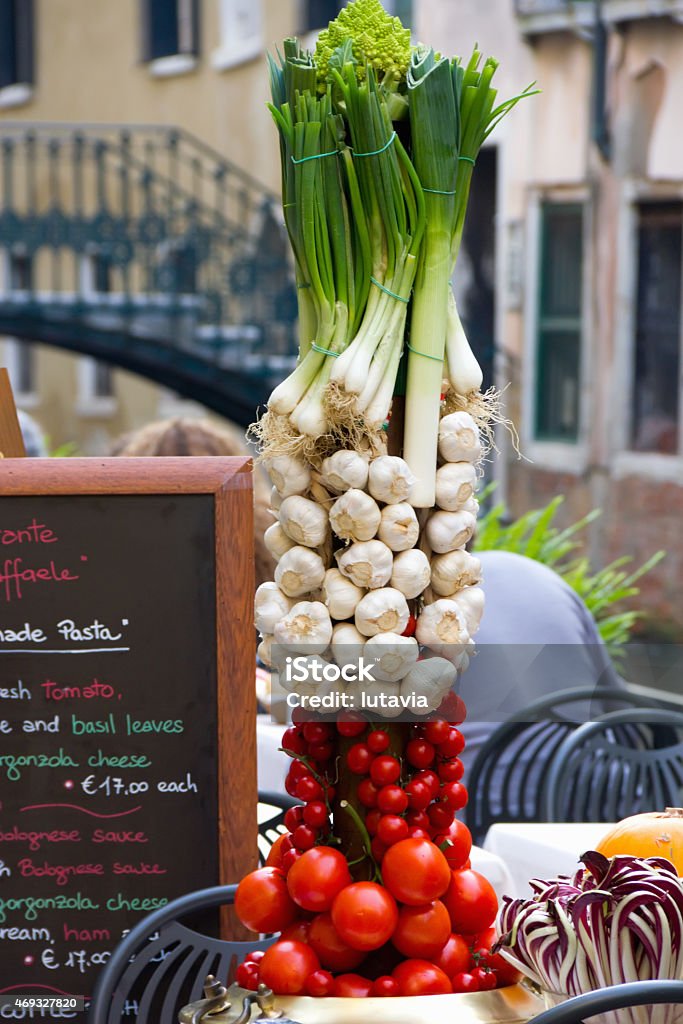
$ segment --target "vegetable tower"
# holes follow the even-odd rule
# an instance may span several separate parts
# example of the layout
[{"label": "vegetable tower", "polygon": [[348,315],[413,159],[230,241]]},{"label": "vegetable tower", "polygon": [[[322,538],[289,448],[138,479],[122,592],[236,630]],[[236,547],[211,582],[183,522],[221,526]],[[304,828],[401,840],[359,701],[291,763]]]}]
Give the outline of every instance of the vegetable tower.
[{"label": "vegetable tower", "polygon": [[422,994],[492,987],[499,978],[462,937],[486,933],[495,915],[497,901],[488,883],[468,867],[471,838],[454,814],[467,803],[461,764],[463,706],[453,691],[458,672],[466,668],[483,608],[479,561],[465,549],[475,530],[477,467],[491,434],[496,396],[481,394],[482,376],[462,328],[451,286],[477,153],[496,124],[527,91],[497,106],[492,83],[496,62],[475,50],[467,65],[410,43],[410,33],[375,0],[353,0],[320,36],[313,54],[290,38],[270,62],[271,110],[280,138],[284,218],[294,254],[299,308],[300,348],[296,370],[272,393],[266,413],[255,427],[271,479],[274,522],[264,537],[277,562],[275,580],[256,591],[256,624],[263,637],[258,653],[303,705],[333,710],[323,717],[297,708],[282,744],[291,758],[285,788],[303,803],[286,814],[287,834],[273,846],[268,866],[248,876],[238,888],[236,910],[248,928],[283,934],[265,956],[241,965],[238,980],[254,988],[260,979],[280,993],[375,995]]}]

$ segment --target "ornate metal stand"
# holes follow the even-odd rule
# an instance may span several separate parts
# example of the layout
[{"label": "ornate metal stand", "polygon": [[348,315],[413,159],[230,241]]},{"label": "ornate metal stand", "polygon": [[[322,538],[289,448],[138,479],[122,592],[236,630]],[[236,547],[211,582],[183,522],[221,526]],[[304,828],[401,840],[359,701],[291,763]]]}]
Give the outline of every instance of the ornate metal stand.
[{"label": "ornate metal stand", "polygon": [[210,974],[206,979],[204,987],[205,998],[184,1008],[179,1014],[179,1024],[238,1024],[249,1024],[255,1004],[261,1012],[252,1024],[264,1024],[271,1021],[277,1021],[281,1024],[298,1024],[277,1008],[273,991],[261,984],[256,992],[247,991],[234,984],[228,990]]}]

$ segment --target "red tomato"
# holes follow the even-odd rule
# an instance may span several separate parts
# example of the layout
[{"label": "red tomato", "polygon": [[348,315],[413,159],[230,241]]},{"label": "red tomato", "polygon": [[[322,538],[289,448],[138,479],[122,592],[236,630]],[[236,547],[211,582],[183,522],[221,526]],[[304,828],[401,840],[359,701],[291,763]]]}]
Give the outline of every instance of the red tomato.
[{"label": "red tomato", "polygon": [[437,900],[424,906],[402,906],[399,912],[399,919],[391,939],[394,946],[406,957],[432,959],[438,955],[448,940],[451,933],[450,918],[444,904]]},{"label": "red tomato", "polygon": [[425,724],[424,729],[425,738],[433,745],[437,745],[443,742],[449,735],[450,728],[449,723],[444,719],[438,718],[429,721]]},{"label": "red tomato", "polygon": [[237,967],[235,979],[238,985],[246,989],[255,991],[258,987],[259,981],[259,964],[246,962],[241,964]]},{"label": "red tomato", "polygon": [[447,994],[453,991],[451,984],[446,974],[432,963],[422,959],[409,959],[398,965],[393,972],[393,977],[398,983],[400,996],[411,996],[441,994]]},{"label": "red tomato", "polygon": [[367,775],[373,761],[373,755],[365,743],[355,743],[348,751],[346,755],[346,762],[349,769],[352,773],[360,775]]},{"label": "red tomato", "polygon": [[306,980],[305,989],[307,995],[318,998],[331,995],[334,987],[334,978],[330,972],[323,970],[319,970],[311,973]]},{"label": "red tomato", "polygon": [[435,965],[439,967],[451,978],[456,974],[468,971],[471,959],[469,946],[463,935],[451,934],[443,948],[438,955],[432,958]]},{"label": "red tomato", "polygon": [[409,799],[409,804],[411,808],[418,811],[426,809],[432,798],[432,787],[426,782],[418,779],[414,779],[406,784],[405,791]]},{"label": "red tomato", "polygon": [[438,745],[438,754],[445,758],[458,757],[464,749],[465,743],[462,733],[456,727],[451,727],[447,737]]},{"label": "red tomato", "polygon": [[472,976],[478,981],[480,991],[488,991],[496,988],[496,976],[494,972],[484,967],[476,967],[471,972]]},{"label": "red tomato", "polygon": [[375,785],[370,778],[364,778],[358,785],[357,793],[360,803],[367,808],[372,808],[377,805],[379,790]]},{"label": "red tomato", "polygon": [[[347,886],[335,897],[331,914],[334,925],[343,941],[355,949],[367,951],[377,949],[388,941],[393,933],[398,919],[398,910],[395,900],[387,889],[373,882],[358,882]],[[388,853],[384,858],[385,863]]]},{"label": "red tomato", "polygon": [[303,813],[303,817],[305,824],[314,829],[322,828],[328,821],[328,810],[326,804],[321,800],[313,800],[304,807]]},{"label": "red tomato", "polygon": [[445,857],[434,843],[423,839],[409,838],[390,847],[385,856],[382,865],[382,873],[385,886],[394,897],[401,902],[416,906],[429,903],[438,898],[448,889],[451,877],[451,872]]},{"label": "red tomato", "polygon": [[385,730],[377,729],[370,732],[366,741],[368,747],[374,755],[384,752],[389,747],[390,741],[389,735]]},{"label": "red tomato", "polygon": [[[437,802],[430,805],[427,812],[432,827],[441,831],[448,829],[454,820],[455,812],[448,804],[441,802]],[[294,841],[296,846],[296,839]]]},{"label": "red tomato", "polygon": [[515,984],[522,980],[523,975],[511,964],[506,961],[500,953],[494,954],[490,953],[487,958],[488,965],[494,973],[497,979],[498,987],[502,987]]},{"label": "red tomato", "polygon": [[287,874],[296,861],[300,858],[301,854],[298,850],[292,848],[285,852],[282,857],[282,869],[285,874]]},{"label": "red tomato", "polygon": [[464,772],[464,766],[462,761],[458,757],[441,762],[438,766],[438,775],[443,782],[457,782],[462,779]]},{"label": "red tomato", "polygon": [[371,854],[377,863],[381,863],[388,847],[385,843],[381,841],[378,835],[375,835],[371,842]]},{"label": "red tomato", "polygon": [[350,971],[359,966],[365,958],[365,953],[353,948],[342,940],[333,923],[330,913],[324,913],[316,917],[310,925],[308,936],[308,940],[312,948],[318,957],[322,966],[334,971]]},{"label": "red tomato", "polygon": [[371,997],[394,997],[399,995],[399,986],[397,981],[392,977],[388,975],[382,975],[373,982],[371,993]]},{"label": "red tomato", "polygon": [[287,887],[293,901],[305,910],[320,912],[328,910],[337,894],[352,881],[347,862],[342,853],[331,847],[319,846],[308,850],[294,863],[287,876]]},{"label": "red tomato", "polygon": [[466,972],[462,972],[455,975],[452,979],[453,992],[458,993],[470,993],[479,991],[479,981],[470,973]]},{"label": "red tomato", "polygon": [[379,821],[377,829],[377,839],[388,847],[409,837],[409,826],[405,819],[395,814],[383,814]]},{"label": "red tomato", "polygon": [[279,868],[265,867],[256,870],[244,877],[238,886],[235,897],[235,910],[242,923],[249,929],[259,933],[279,932],[294,921],[298,913],[296,906],[289,894],[287,882],[283,873]]},{"label": "red tomato", "polygon": [[320,965],[314,952],[308,945],[292,940],[284,940],[276,943],[267,949],[260,965],[260,980],[277,994],[284,995],[298,995],[304,992],[307,978],[314,972],[320,970]]},{"label": "red tomato", "polygon": [[288,834],[283,834],[276,839],[271,847],[266,860],[266,867],[282,868],[282,858],[285,852],[292,847],[291,838]]},{"label": "red tomato", "polygon": [[470,869],[453,870],[449,888],[443,899],[450,915],[454,932],[469,934],[475,934],[483,931],[490,926],[496,917],[498,902],[495,892],[489,881],[481,874]]},{"label": "red tomato", "polygon": [[287,939],[298,941],[304,943],[308,943],[308,938],[311,922],[303,919],[294,922],[281,932],[280,937],[280,941]]},{"label": "red tomato", "polygon": [[289,832],[293,832],[297,827],[303,823],[303,814],[304,808],[301,804],[287,809],[284,818],[284,823]]},{"label": "red tomato", "polygon": [[317,722],[310,722],[303,725],[303,735],[306,741],[311,744],[315,744],[322,743],[329,739],[331,732],[330,726],[325,723]]},{"label": "red tomato", "polygon": [[427,769],[433,762],[435,755],[435,747],[425,739],[414,739],[409,741],[406,748],[406,756],[409,763],[417,769]]},{"label": "red tomato", "polygon": [[289,727],[283,732],[281,744],[285,750],[294,754],[305,754],[307,745],[303,737],[295,727]]},{"label": "red tomato", "polygon": [[356,737],[363,733],[366,729],[368,723],[361,715],[351,712],[347,715],[345,715],[343,719],[337,722],[337,730],[339,734],[345,737]]},{"label": "red tomato", "polygon": [[311,849],[315,844],[317,836],[316,831],[307,825],[299,825],[292,834],[292,843],[296,849],[303,852]]},{"label": "red tomato", "polygon": [[447,804],[451,808],[456,811],[461,809],[468,803],[468,795],[466,787],[460,781],[451,781],[445,783],[442,789],[442,798]]},{"label": "red tomato", "polygon": [[306,803],[313,801],[321,800],[324,796],[324,792],[322,786],[312,776],[307,776],[298,780],[296,791],[296,797]]},{"label": "red tomato", "polygon": [[391,755],[381,754],[373,759],[369,769],[372,781],[379,787],[396,782],[400,776],[401,768],[399,760]]},{"label": "red tomato", "polygon": [[437,774],[432,770],[425,770],[417,773],[414,780],[423,782],[429,786],[432,799],[436,798],[439,792],[441,783]]},{"label": "red tomato", "polygon": [[[409,801],[409,796],[401,787],[394,784],[390,784],[381,788],[377,794],[377,805],[383,813],[394,814],[401,814],[407,809]],[[360,795],[360,786],[359,788],[359,797]]]},{"label": "red tomato", "polygon": [[[461,868],[469,857],[472,845],[472,837],[470,831],[464,823],[456,819],[452,823],[449,829],[434,836],[434,843],[441,849],[452,870]],[[444,849],[444,843],[448,844]]]},{"label": "red tomato", "polygon": [[358,974],[348,973],[340,975],[334,979],[334,983],[332,995],[336,997],[362,998],[370,996],[372,988],[372,982]]}]

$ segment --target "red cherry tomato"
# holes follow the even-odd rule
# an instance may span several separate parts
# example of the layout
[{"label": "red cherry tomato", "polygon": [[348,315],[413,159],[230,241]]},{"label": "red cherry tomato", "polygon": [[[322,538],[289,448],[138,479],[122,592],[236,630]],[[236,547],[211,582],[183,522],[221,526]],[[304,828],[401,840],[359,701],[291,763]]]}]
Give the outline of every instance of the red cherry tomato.
[{"label": "red cherry tomato", "polygon": [[391,938],[392,944],[406,957],[433,960],[441,951],[450,937],[451,929],[449,914],[442,902],[437,900],[423,906],[404,906],[400,908],[397,926]]},{"label": "red cherry tomato", "polygon": [[[381,787],[377,794],[377,805],[383,813],[392,814],[401,814],[407,809],[409,802],[408,794],[401,787],[394,784]],[[360,786],[359,788],[359,798],[360,796]]]},{"label": "red cherry tomato", "polygon": [[462,972],[455,975],[452,979],[453,992],[458,993],[470,993],[479,991],[479,982],[470,972]]},{"label": "red cherry tomato", "polygon": [[257,963],[244,962],[237,967],[235,978],[237,984],[243,988],[254,991],[258,989],[260,969]]},{"label": "red cherry tomato", "polygon": [[455,813],[452,807],[445,803],[441,802],[437,802],[430,805],[427,811],[430,823],[434,828],[440,831],[448,829],[454,820]]},{"label": "red cherry tomato", "polygon": [[311,973],[306,980],[305,987],[305,991],[307,995],[318,998],[332,995],[334,984],[334,979],[331,973],[325,970],[318,970]]},{"label": "red cherry tomato", "polygon": [[334,979],[334,983],[332,995],[336,997],[359,998],[364,998],[370,995],[372,988],[372,981],[357,974],[348,973],[340,975]]},{"label": "red cherry tomato", "polygon": [[470,869],[452,871],[450,886],[443,899],[450,915],[454,931],[463,934],[477,934],[489,927],[495,919],[498,907],[498,902],[495,891],[488,880],[481,874]]},{"label": "red cherry tomato", "polygon": [[265,866],[272,867],[281,868],[283,855],[291,848],[291,837],[287,834],[283,834],[276,839],[270,849],[267,857]]},{"label": "red cherry tomato", "polygon": [[433,763],[435,756],[435,749],[433,745],[426,740],[417,738],[409,741],[406,748],[406,756],[409,763],[416,768],[421,770],[426,769]]},{"label": "red cherry tomato", "polygon": [[399,779],[401,768],[398,759],[390,755],[380,755],[375,757],[370,766],[370,776],[373,782],[379,787],[393,783]]},{"label": "red cherry tomato", "polygon": [[465,743],[462,733],[455,727],[451,727],[448,736],[439,744],[437,749],[440,757],[447,758],[458,757],[464,749]]},{"label": "red cherry tomato", "polygon": [[428,961],[421,959],[410,959],[404,961],[395,968],[393,975],[399,986],[399,995],[404,996],[413,996],[451,993],[453,989],[447,975],[439,968]]},{"label": "red cherry tomato", "polygon": [[456,869],[462,868],[469,857],[472,845],[472,837],[470,831],[464,823],[455,819],[446,831],[436,834],[433,841],[442,851],[451,868]]},{"label": "red cherry tomato", "polygon": [[351,712],[341,720],[337,722],[337,730],[340,735],[350,738],[359,736],[366,730],[368,722],[360,715],[355,715]]},{"label": "red cherry tomato", "polygon": [[431,837],[429,832],[422,828],[417,826],[411,826],[409,829],[409,837],[414,838],[418,838],[422,839],[431,840]]},{"label": "red cherry tomato", "polygon": [[308,943],[308,939],[311,922],[312,921],[301,919],[296,921],[283,930],[280,935],[280,941],[287,939],[298,941],[304,943]]},{"label": "red cherry tomato", "polygon": [[445,718],[451,725],[459,725],[465,720],[467,713],[465,704],[459,696],[451,691],[442,702],[438,710],[440,716]]},{"label": "red cherry tomato", "polygon": [[377,729],[371,731],[368,735],[366,742],[368,747],[373,754],[379,754],[383,752],[389,747],[390,741],[389,735],[385,730]]},{"label": "red cherry tomato", "polygon": [[388,941],[393,933],[398,919],[398,909],[391,893],[385,888],[373,882],[358,882],[347,886],[338,893],[332,905],[332,920],[337,931],[344,942],[356,949],[366,951],[377,949]]},{"label": "red cherry tomato", "polygon": [[451,871],[443,854],[432,842],[422,839],[409,838],[390,847],[383,860],[382,873],[385,886],[394,897],[401,902],[416,906],[431,902],[441,896],[448,889],[451,877]]},{"label": "red cherry tomato", "polygon": [[388,975],[383,975],[376,979],[373,983],[370,995],[373,997],[395,997],[399,995],[399,984],[394,978]]},{"label": "red cherry tomato", "polygon": [[359,800],[364,807],[371,808],[377,805],[379,790],[375,785],[370,778],[365,778],[359,783],[357,792]]},{"label": "red cherry tomato", "polygon": [[382,814],[378,809],[373,809],[366,815],[365,824],[370,836],[376,835],[377,830]]},{"label": "red cherry tomato", "polygon": [[322,966],[331,970],[338,972],[350,971],[359,966],[365,958],[365,953],[353,948],[343,941],[336,929],[329,913],[319,914],[311,923],[308,934],[309,943],[319,959]]},{"label": "red cherry tomato", "polygon": [[297,827],[303,823],[303,811],[304,809],[302,805],[297,805],[299,806],[289,808],[285,813],[284,819],[284,823],[289,832],[293,833]]},{"label": "red cherry tomato", "polygon": [[287,875],[293,866],[300,857],[301,855],[300,851],[293,848],[285,852],[282,857],[282,871]]},{"label": "red cherry tomato", "polygon": [[464,766],[462,762],[459,758],[455,757],[439,763],[437,770],[440,779],[444,782],[457,782],[461,780],[464,774]]},{"label": "red cherry tomato", "polygon": [[303,725],[303,735],[306,741],[310,744],[315,744],[324,742],[328,740],[331,734],[331,729],[326,723],[318,722],[310,722]]},{"label": "red cherry tomato", "polygon": [[449,735],[450,726],[446,719],[438,718],[427,722],[424,727],[424,734],[427,741],[434,745],[442,743]]},{"label": "red cherry tomato", "polygon": [[377,837],[384,845],[388,847],[400,841],[408,838],[409,834],[409,827],[407,821],[398,815],[390,814],[384,814],[380,819],[377,829]]},{"label": "red cherry tomato", "polygon": [[334,752],[334,748],[332,743],[323,743],[311,745],[308,752],[310,759],[317,762],[324,762],[329,760],[332,756]]},{"label": "red cherry tomato", "polygon": [[244,877],[238,886],[235,897],[235,909],[238,917],[247,928],[259,933],[279,932],[294,921],[298,913],[296,906],[289,894],[287,882],[283,873],[279,868],[265,867],[256,870]]},{"label": "red cherry tomato", "polygon": [[307,745],[303,737],[295,727],[289,727],[284,732],[282,736],[282,744],[283,749],[294,754],[306,754]]},{"label": "red cherry tomato", "polygon": [[427,808],[432,798],[432,791],[431,786],[424,781],[417,779],[413,779],[406,784],[405,791],[408,797],[410,808],[417,810],[423,810]]},{"label": "red cherry tomato", "polygon": [[466,787],[460,782],[456,781],[446,782],[442,788],[441,795],[442,799],[449,807],[455,811],[462,809],[468,803],[468,795]]},{"label": "red cherry tomato", "polygon": [[315,844],[317,835],[316,831],[311,828],[307,825],[299,825],[292,834],[292,843],[297,850],[302,852],[310,850]]},{"label": "red cherry tomato", "polygon": [[328,910],[337,894],[352,881],[347,862],[343,855],[335,849],[327,846],[318,846],[303,853],[290,870],[287,876],[287,887],[293,901],[305,910],[320,912]]},{"label": "red cherry tomato", "polygon": [[451,978],[456,974],[467,972],[470,966],[471,958],[469,945],[463,936],[452,933],[441,951],[433,959],[434,964],[439,967]]},{"label": "red cherry tomato", "polygon": [[381,863],[388,848],[386,844],[381,841],[378,836],[374,836],[371,842],[371,852],[373,857],[377,863]]},{"label": "red cherry tomato", "polygon": [[347,766],[352,773],[360,775],[367,775],[373,761],[373,755],[365,743],[355,743],[348,751],[346,757]]},{"label": "red cherry tomato", "polygon": [[437,798],[440,788],[441,782],[437,774],[432,770],[425,770],[417,773],[414,778],[418,781],[426,783],[429,787],[432,799]]},{"label": "red cherry tomato", "polygon": [[477,980],[480,991],[487,991],[496,988],[497,980],[494,972],[484,967],[476,967],[471,972],[472,976]]},{"label": "red cherry tomato", "polygon": [[410,637],[414,635],[416,631],[417,624],[417,620],[415,616],[410,615],[408,620],[408,624],[402,634],[404,636]]},{"label": "red cherry tomato", "polygon": [[312,776],[306,776],[298,781],[296,791],[296,797],[306,803],[316,800],[321,800],[324,796],[324,792],[322,787]]},{"label": "red cherry tomato", "polygon": [[502,987],[515,984],[522,980],[522,974],[513,965],[509,963],[498,953],[489,955],[488,962],[497,979],[497,983],[498,987]]},{"label": "red cherry tomato", "polygon": [[298,995],[304,992],[307,978],[314,972],[320,970],[320,965],[314,952],[309,945],[292,940],[281,940],[267,949],[260,965],[260,980],[277,994],[284,995]]},{"label": "red cherry tomato", "polygon": [[426,831],[427,831],[432,827],[428,816],[425,811],[409,810],[406,816],[406,819],[410,827],[416,826]]},{"label": "red cherry tomato", "polygon": [[303,811],[303,819],[305,824],[314,829],[319,829],[328,823],[328,810],[326,804],[321,800],[314,800],[307,804]]},{"label": "red cherry tomato", "polygon": [[299,759],[294,759],[290,765],[288,774],[297,782],[306,777],[310,777],[310,769],[306,763]]}]

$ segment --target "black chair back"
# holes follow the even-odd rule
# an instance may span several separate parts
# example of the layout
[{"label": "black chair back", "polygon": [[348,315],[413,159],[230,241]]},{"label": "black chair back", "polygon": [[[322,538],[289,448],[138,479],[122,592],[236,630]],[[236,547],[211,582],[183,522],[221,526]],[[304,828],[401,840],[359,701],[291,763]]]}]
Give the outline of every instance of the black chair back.
[{"label": "black chair back", "polygon": [[[605,988],[577,996],[542,1013],[534,1018],[534,1024],[584,1024],[591,1024],[591,1020],[595,1015],[611,1013],[610,1021],[627,1023],[634,1019],[630,1014],[620,1015],[613,1012],[639,1006],[668,1005],[675,1006],[683,1003],[683,981],[675,980],[653,980],[629,983]],[[667,1024],[672,1024],[682,1018],[675,1010],[667,1019]],[[663,1022],[661,1014],[657,1019]]]}]

